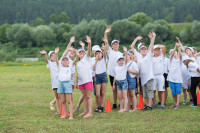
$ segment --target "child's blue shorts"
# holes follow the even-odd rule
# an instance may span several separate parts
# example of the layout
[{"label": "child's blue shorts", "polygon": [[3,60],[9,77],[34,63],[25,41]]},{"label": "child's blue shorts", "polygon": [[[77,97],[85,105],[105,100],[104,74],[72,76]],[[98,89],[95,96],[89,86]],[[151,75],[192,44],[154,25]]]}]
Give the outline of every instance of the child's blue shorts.
[{"label": "child's blue shorts", "polygon": [[174,96],[178,94],[181,94],[182,90],[181,89],[181,83],[176,83],[168,81],[169,83],[169,85],[171,89],[172,95]]},{"label": "child's blue shorts", "polygon": [[127,79],[123,80],[116,80],[117,90],[128,90],[128,84]]},{"label": "child's blue shorts", "polygon": [[136,77],[132,78],[130,77],[128,73],[127,74],[127,79],[128,85],[128,89],[135,90],[136,88]]},{"label": "child's blue shorts", "polygon": [[72,88],[71,81],[58,81],[58,88],[57,93],[72,93]]},{"label": "child's blue shorts", "polygon": [[95,74],[96,82],[95,83],[97,84],[108,83],[108,80],[106,72],[99,74]]}]

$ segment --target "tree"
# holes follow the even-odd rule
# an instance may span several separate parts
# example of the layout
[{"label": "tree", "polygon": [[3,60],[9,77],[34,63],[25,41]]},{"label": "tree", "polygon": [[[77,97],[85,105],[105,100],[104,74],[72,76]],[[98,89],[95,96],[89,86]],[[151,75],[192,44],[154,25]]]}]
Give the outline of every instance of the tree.
[{"label": "tree", "polygon": [[61,13],[58,17],[59,22],[62,23],[70,23],[70,19],[69,18],[65,12],[61,12]]},{"label": "tree", "polygon": [[52,14],[51,14],[50,18],[50,22],[52,22],[56,24],[57,22],[57,17],[54,13]]},{"label": "tree", "polygon": [[188,14],[185,19],[186,24],[187,23],[189,23],[193,22],[193,19],[191,14]]},{"label": "tree", "polygon": [[139,12],[135,14],[128,18],[129,21],[136,22],[136,23],[141,25],[142,26],[143,26],[149,22],[153,22],[152,18],[148,16],[144,13],[143,12]]},{"label": "tree", "polygon": [[124,20],[120,20],[116,21],[111,25],[112,29],[110,35],[111,36],[108,38],[112,39],[109,41],[116,39],[120,41],[120,43],[125,44],[129,44],[139,35],[141,35],[141,27],[140,25],[135,23],[136,22],[130,22],[130,21],[126,19]]},{"label": "tree", "polygon": [[192,24],[191,31],[190,31],[193,39],[197,41],[198,40],[200,40],[200,22],[196,21],[195,20]]},{"label": "tree", "polygon": [[0,26],[0,43],[7,43],[8,41],[6,34],[7,29],[11,27],[11,25],[7,24],[3,24],[5,25]]},{"label": "tree", "polygon": [[35,26],[44,25],[44,21],[41,17],[37,17],[33,22],[32,25]]}]

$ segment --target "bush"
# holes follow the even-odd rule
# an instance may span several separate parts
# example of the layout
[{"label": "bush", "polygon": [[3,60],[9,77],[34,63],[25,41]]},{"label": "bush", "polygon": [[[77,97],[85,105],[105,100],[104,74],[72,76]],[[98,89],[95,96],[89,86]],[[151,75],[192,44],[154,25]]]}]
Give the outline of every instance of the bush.
[{"label": "bush", "polygon": [[196,21],[195,20],[192,24],[191,31],[192,38],[197,41],[200,40],[200,22]]}]

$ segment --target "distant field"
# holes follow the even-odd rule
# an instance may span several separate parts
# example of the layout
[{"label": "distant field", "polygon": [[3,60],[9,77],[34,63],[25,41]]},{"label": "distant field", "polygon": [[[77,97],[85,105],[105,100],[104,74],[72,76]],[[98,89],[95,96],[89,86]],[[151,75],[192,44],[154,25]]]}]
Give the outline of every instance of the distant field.
[{"label": "distant field", "polygon": [[[173,104],[170,89],[169,92],[169,96],[167,102],[167,106],[165,110],[159,110],[155,109],[149,112],[138,111],[133,113],[118,113],[116,110],[110,113],[106,113],[98,114],[94,113],[92,118],[85,119],[76,116],[84,110],[82,105],[80,111],[74,114],[75,119],[71,121],[67,120],[60,119],[59,117],[54,115],[55,111],[50,111],[49,102],[54,98],[53,93],[51,90],[50,77],[49,71],[43,63],[42,65],[20,66],[1,66],[0,69],[0,132],[5,133],[21,133],[26,132],[30,133],[35,132],[45,133],[72,132],[85,132],[89,133],[94,132],[107,132],[111,133],[118,132],[187,132],[200,132],[199,120],[200,116],[200,108],[190,108],[186,105],[182,105],[183,99],[182,96],[181,103],[181,108],[177,110],[172,109],[168,107]],[[73,94],[74,100],[74,107],[76,106],[79,98],[81,94],[79,90],[75,90]],[[110,85],[108,85],[107,90],[107,98],[111,98],[112,103],[112,94]],[[95,108],[95,103],[93,99],[94,104],[93,108]]]}]

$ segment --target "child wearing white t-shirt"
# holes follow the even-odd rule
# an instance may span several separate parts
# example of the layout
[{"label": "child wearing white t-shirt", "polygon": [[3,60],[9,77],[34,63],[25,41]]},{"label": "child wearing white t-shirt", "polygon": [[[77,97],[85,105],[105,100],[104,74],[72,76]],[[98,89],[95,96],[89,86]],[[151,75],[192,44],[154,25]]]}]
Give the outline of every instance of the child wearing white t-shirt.
[{"label": "child wearing white t-shirt", "polygon": [[[108,81],[106,71],[106,67],[107,61],[105,45],[103,43],[102,45],[103,53],[102,50],[99,48],[95,49],[95,53],[94,51],[95,57],[95,61],[93,63],[93,70],[95,74],[95,84],[97,101],[95,102],[97,102],[98,112],[100,113],[104,111],[104,107],[106,96],[106,88]],[[101,89],[102,91],[102,96],[101,93]]]},{"label": "child wearing white t-shirt", "polygon": [[[45,55],[45,59],[47,64],[47,68],[51,69],[50,70],[51,76],[52,89],[55,95],[57,108],[57,112],[54,114],[59,115],[60,115],[60,108],[59,97],[57,92],[58,86],[58,65],[56,61],[57,59],[57,49],[56,47],[55,51],[50,51],[47,56],[47,52],[44,50],[40,51],[40,53]],[[50,106],[51,110],[54,110],[54,104],[52,104],[54,100],[50,102]],[[50,60],[48,60],[48,57],[49,55]]]},{"label": "child wearing white t-shirt", "polygon": [[[119,65],[117,63],[117,58],[119,55],[123,55],[122,54],[119,50],[118,52],[119,46],[119,41],[117,40],[113,40],[111,43],[111,48],[108,44],[107,42],[106,46],[106,50],[109,58],[107,68],[107,72],[109,76],[111,86],[113,87],[113,83],[115,74],[115,68],[114,70],[115,66]],[[117,89],[113,89],[112,91],[113,95],[113,107],[111,108],[116,109],[117,107]],[[104,35],[104,39],[108,41],[107,35],[111,30],[111,28],[107,28]]]},{"label": "child wearing white t-shirt", "polygon": [[169,63],[169,58],[165,57],[164,64],[164,72],[165,84],[165,88],[164,101],[165,106],[166,104],[168,93],[168,89],[167,89],[169,86],[169,84],[167,80],[168,75]]},{"label": "child wearing white t-shirt", "polygon": [[[118,98],[119,98],[120,110],[117,112],[126,112],[128,109],[128,96],[127,98],[128,83],[126,78],[127,70],[127,66],[125,64],[127,56],[127,48],[123,46],[123,47],[125,54],[125,58],[121,55],[118,56],[117,59],[118,66],[115,66],[115,73],[113,85],[113,89],[115,89],[117,88]],[[123,98],[124,100],[124,108],[123,105]],[[115,88],[115,81],[117,87]]]},{"label": "child wearing white t-shirt", "polygon": [[[182,80],[181,69],[182,61],[182,57],[181,48],[179,43],[176,43],[176,44],[173,50],[169,50],[171,51],[170,60],[169,73],[167,79],[169,83],[169,85],[171,89],[172,94],[174,102],[174,106],[173,104],[174,109],[178,109],[180,106],[179,107],[181,95],[182,90],[181,92],[181,83],[183,82]],[[176,49],[178,48],[178,54],[176,50]]]},{"label": "child wearing white t-shirt", "polygon": [[76,61],[78,60],[77,65],[77,69],[78,79],[79,91],[80,89],[84,98],[84,112],[79,115],[80,116],[87,117],[91,117],[92,115],[92,109],[93,103],[91,93],[93,88],[92,71],[92,66],[90,58],[91,52],[91,40],[89,36],[86,36],[86,41],[88,44],[87,55],[86,53],[83,49],[79,49],[76,53],[78,59]]},{"label": "child wearing white t-shirt", "polygon": [[156,97],[156,89],[158,89],[158,94],[160,106],[160,109],[164,109],[164,101],[165,95],[164,97],[165,89],[165,82],[164,73],[165,69],[164,65],[165,57],[165,46],[163,45],[155,45],[154,48],[153,66],[154,78],[154,95],[153,102],[154,108],[157,108]]}]

